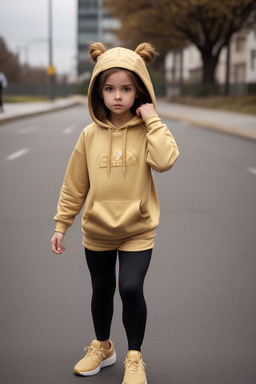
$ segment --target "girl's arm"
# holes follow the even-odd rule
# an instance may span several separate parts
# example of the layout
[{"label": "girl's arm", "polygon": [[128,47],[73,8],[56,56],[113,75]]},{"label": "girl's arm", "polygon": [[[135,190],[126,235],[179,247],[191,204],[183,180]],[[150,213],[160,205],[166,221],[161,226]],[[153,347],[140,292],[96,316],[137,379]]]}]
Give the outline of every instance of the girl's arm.
[{"label": "girl's arm", "polygon": [[141,116],[144,121],[146,125],[147,131],[147,147],[146,160],[149,165],[158,172],[162,172],[167,170],[171,168],[174,164],[179,155],[179,151],[176,143],[174,138],[168,129],[166,125],[162,123],[154,108],[153,104],[143,104],[136,110],[137,114]]},{"label": "girl's arm", "polygon": [[82,133],[72,154],[67,168],[58,203],[58,208],[56,216],[54,218],[56,225],[55,232],[59,232],[65,234],[69,226],[71,226],[76,216],[80,211],[83,205],[87,195],[89,187],[89,179],[86,161],[86,157],[83,133]]}]

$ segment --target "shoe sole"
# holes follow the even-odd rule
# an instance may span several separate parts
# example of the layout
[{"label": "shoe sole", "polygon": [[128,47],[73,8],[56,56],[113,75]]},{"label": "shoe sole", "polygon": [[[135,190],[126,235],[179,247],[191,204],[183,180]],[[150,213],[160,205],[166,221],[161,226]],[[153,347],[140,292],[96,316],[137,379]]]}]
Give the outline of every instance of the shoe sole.
[{"label": "shoe sole", "polygon": [[[121,383],[124,384],[124,381]],[[147,381],[144,383],[147,384]]]},{"label": "shoe sole", "polygon": [[116,361],[116,353],[114,353],[111,357],[101,362],[98,367],[94,370],[87,372],[81,372],[75,369],[74,368],[74,373],[79,375],[86,376],[90,376],[95,375],[100,372],[101,368],[102,368],[113,365]]}]

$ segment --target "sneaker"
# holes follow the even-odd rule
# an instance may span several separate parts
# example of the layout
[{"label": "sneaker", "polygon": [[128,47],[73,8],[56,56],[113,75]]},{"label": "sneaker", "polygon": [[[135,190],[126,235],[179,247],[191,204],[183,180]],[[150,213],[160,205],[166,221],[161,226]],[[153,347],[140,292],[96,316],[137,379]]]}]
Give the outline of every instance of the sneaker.
[{"label": "sneaker", "polygon": [[123,382],[122,384],[147,384],[147,382],[145,370],[145,366],[146,366],[142,359],[141,353],[138,351],[132,350],[128,352],[126,359],[124,363],[125,367],[125,373],[124,377]]},{"label": "sneaker", "polygon": [[74,368],[74,373],[79,375],[86,376],[90,376],[99,373],[100,369],[104,367],[112,365],[116,362],[116,355],[113,344],[110,340],[111,348],[108,350],[103,349],[101,342],[97,340],[93,340],[90,346],[84,349],[87,353],[84,358],[77,363]]}]

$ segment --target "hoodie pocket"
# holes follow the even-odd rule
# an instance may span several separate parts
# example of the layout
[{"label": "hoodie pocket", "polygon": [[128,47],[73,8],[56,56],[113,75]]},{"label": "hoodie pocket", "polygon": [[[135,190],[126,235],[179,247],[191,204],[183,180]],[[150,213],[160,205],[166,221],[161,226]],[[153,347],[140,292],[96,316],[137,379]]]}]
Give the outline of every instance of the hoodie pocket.
[{"label": "hoodie pocket", "polygon": [[93,235],[94,238],[100,238],[103,236],[109,238],[118,239],[127,237],[150,230],[150,226],[147,220],[143,215],[141,211],[141,201],[95,201],[92,210],[85,221],[84,228],[87,233]]}]

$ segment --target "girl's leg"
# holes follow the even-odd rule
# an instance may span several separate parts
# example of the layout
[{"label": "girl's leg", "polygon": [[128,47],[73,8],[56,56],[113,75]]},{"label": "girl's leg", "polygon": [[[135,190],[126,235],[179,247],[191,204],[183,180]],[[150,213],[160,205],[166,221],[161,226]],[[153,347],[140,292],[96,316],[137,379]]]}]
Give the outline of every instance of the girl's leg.
[{"label": "girl's leg", "polygon": [[140,351],[144,336],[146,324],[147,313],[147,309],[143,291],[143,284],[151,259],[152,249],[138,252],[131,252],[119,251],[119,289],[123,304],[123,321],[127,336],[128,342],[128,349]]},{"label": "girl's leg", "polygon": [[92,284],[92,295],[91,308],[95,332],[97,340],[101,341],[105,341],[109,339],[114,306],[113,305],[113,299],[116,286],[116,278],[115,271],[117,254],[117,250],[110,251],[98,252],[86,249],[85,248],[86,259],[90,273]]}]

